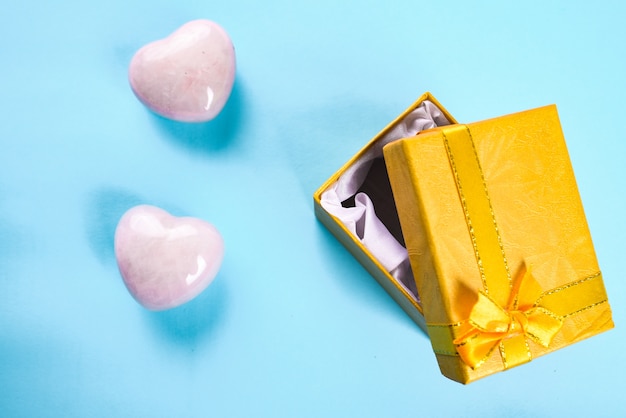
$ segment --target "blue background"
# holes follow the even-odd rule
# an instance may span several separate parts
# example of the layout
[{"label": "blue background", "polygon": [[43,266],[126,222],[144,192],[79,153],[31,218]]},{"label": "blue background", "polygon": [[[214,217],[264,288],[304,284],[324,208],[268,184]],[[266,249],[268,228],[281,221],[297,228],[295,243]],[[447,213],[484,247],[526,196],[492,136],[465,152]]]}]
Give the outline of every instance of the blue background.
[{"label": "blue background", "polygon": [[[3,4],[0,20],[0,417],[167,417],[474,416],[479,417],[626,416],[622,395],[626,370],[624,250],[626,199],[624,122],[626,3],[617,1],[505,2],[364,1],[146,1],[108,0],[51,2],[22,0]],[[369,139],[427,89],[460,121],[470,122],[556,102],[618,328],[517,368],[463,387],[441,376],[426,336],[331,235],[314,219],[311,194]],[[121,213],[139,203],[155,204],[177,215],[195,216],[215,223],[225,238],[227,254],[217,279],[199,298],[177,309],[159,313],[145,311],[126,293],[113,256],[113,233]],[[136,50],[198,17],[218,21],[229,33],[236,47],[238,66],[234,93],[220,117],[205,125],[183,125],[154,116],[135,99],[126,80],[129,61]]]}]

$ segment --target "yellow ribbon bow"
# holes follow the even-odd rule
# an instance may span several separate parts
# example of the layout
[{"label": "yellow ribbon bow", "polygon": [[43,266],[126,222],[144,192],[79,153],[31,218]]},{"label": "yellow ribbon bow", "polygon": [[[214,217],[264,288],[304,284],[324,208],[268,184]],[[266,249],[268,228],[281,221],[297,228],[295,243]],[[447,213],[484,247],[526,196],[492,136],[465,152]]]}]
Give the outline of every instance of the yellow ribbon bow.
[{"label": "yellow ribbon bow", "polygon": [[543,292],[539,284],[528,269],[524,268],[515,283],[511,291],[510,300],[506,308],[501,307],[482,291],[479,292],[477,301],[473,307],[468,320],[463,323],[457,333],[458,337],[453,341],[458,353],[465,363],[474,369],[480,366],[498,346],[506,369],[532,360],[528,338],[544,347],[548,347],[562,326],[562,318],[545,308],[538,305]]}]

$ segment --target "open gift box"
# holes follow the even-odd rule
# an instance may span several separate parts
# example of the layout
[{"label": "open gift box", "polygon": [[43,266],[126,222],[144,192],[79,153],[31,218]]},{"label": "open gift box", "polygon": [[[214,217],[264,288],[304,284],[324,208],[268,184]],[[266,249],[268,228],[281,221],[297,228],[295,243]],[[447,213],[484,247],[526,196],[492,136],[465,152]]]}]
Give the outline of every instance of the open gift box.
[{"label": "open gift box", "polygon": [[315,215],[340,240],[408,314],[429,336],[442,373],[455,381],[467,383],[493,373],[513,367],[613,327],[611,312],[555,106],[549,106],[470,124],[460,124],[427,92],[367,144],[314,194]]}]

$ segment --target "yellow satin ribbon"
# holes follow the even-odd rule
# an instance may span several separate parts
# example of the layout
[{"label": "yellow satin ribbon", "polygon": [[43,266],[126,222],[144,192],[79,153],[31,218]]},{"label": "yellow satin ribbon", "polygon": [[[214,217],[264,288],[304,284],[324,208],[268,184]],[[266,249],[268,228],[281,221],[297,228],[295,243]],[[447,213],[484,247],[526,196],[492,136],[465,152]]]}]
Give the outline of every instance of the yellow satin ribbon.
[{"label": "yellow satin ribbon", "polygon": [[442,355],[460,356],[463,361],[473,369],[478,369],[498,348],[505,369],[527,362],[531,360],[530,341],[547,349],[566,319],[606,303],[607,297],[600,272],[562,286],[542,292],[540,285],[529,271],[522,270],[514,284],[509,301],[503,307],[493,300],[491,296],[482,291],[478,292],[477,300],[473,307],[467,320],[453,324],[428,324],[428,331],[435,353]]},{"label": "yellow satin ribbon", "polygon": [[480,366],[498,346],[501,353],[505,368],[512,367],[530,361],[532,357],[526,338],[531,339],[542,346],[547,348],[562,326],[562,319],[554,313],[543,307],[536,305],[540,299],[543,293],[541,288],[529,270],[524,269],[512,290],[509,306],[501,307],[486,294],[481,291],[468,319],[457,331],[458,336],[453,342],[456,346],[456,350],[465,363],[474,369]]},{"label": "yellow satin ribbon", "polygon": [[529,342],[534,342],[547,349],[561,328],[565,318],[607,302],[606,294],[600,272],[557,288],[544,291],[528,269],[524,265],[514,281],[511,276],[501,237],[489,196],[484,176],[470,130],[466,125],[452,125],[441,130],[465,216],[483,286],[478,292],[477,299],[467,319],[455,324],[428,324],[428,331],[436,354],[459,355],[466,364],[474,369],[480,367],[497,348],[500,352],[505,369],[530,361],[532,357]]}]

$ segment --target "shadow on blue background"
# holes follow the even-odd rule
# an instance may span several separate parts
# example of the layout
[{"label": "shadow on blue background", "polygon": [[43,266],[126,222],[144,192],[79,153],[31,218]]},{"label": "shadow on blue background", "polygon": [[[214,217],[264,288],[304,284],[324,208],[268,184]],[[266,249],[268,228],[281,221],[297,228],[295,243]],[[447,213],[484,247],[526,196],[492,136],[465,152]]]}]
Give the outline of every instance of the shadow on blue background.
[{"label": "shadow on blue background", "polygon": [[237,77],[230,96],[224,107],[215,119],[202,123],[190,123],[171,120],[151,112],[156,123],[166,135],[168,140],[192,153],[211,153],[225,150],[231,147],[242,126],[245,98],[242,91],[242,81]]},{"label": "shadow on blue background", "polygon": [[331,270],[336,271],[339,278],[338,284],[343,287],[350,296],[359,299],[364,304],[393,316],[395,320],[405,323],[426,335],[420,327],[416,325],[402,309],[386,292],[380,285],[336,238],[327,228],[318,221],[317,226],[318,238],[324,253],[324,259],[331,265]]},{"label": "shadow on blue background", "polygon": [[31,243],[26,240],[24,228],[15,224],[11,219],[10,215],[4,210],[2,208],[5,199],[4,192],[0,196],[0,278],[2,278],[6,272],[7,266],[10,263],[14,261],[14,258],[25,252],[27,252]]},{"label": "shadow on blue background", "polygon": [[180,306],[169,310],[156,312],[144,310],[145,319],[158,338],[185,350],[194,350],[199,344],[204,343],[213,339],[224,320],[228,304],[228,293],[227,284],[228,280],[221,271],[210,286],[197,297],[189,302]]},{"label": "shadow on blue background", "polygon": [[18,228],[5,221],[0,218],[0,237],[2,238],[0,241],[0,271],[5,271],[5,264],[13,260],[13,258],[22,252],[24,247],[23,238]]},{"label": "shadow on blue background", "polygon": [[142,203],[142,199],[137,195],[122,189],[112,188],[103,188],[92,193],[87,204],[87,208],[86,231],[89,245],[94,254],[102,264],[115,265],[114,240],[116,227],[123,214],[132,207]]}]

